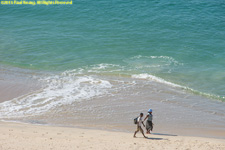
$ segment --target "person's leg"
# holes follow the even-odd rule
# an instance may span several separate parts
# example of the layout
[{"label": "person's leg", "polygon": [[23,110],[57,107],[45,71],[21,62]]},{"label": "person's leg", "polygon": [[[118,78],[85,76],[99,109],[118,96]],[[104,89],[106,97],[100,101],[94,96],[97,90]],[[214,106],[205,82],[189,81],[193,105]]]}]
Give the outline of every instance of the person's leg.
[{"label": "person's leg", "polygon": [[145,126],[146,130],[146,134],[148,134],[148,121],[146,121],[146,125]]},{"label": "person's leg", "polygon": [[134,136],[132,137],[136,137],[136,134],[139,130],[139,126],[137,126],[137,130],[134,132]]},{"label": "person's leg", "polygon": [[136,137],[136,133],[139,131],[135,131],[133,137]]},{"label": "person's leg", "polygon": [[146,124],[146,134],[150,134],[150,123],[147,119]]},{"label": "person's leg", "polygon": [[140,126],[140,130],[142,134],[145,138],[147,138],[144,134],[144,132],[142,128]]},{"label": "person's leg", "polygon": [[151,131],[153,130],[153,124],[151,120],[150,123],[150,127],[149,134],[150,132]]}]

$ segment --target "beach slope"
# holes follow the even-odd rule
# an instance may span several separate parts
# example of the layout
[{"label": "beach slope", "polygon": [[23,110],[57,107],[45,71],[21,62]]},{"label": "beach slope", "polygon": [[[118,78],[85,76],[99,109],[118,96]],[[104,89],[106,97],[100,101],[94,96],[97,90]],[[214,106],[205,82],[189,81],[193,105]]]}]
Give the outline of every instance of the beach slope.
[{"label": "beach slope", "polygon": [[100,150],[103,149],[109,150],[126,149],[140,149],[138,150],[153,149],[157,150],[166,149],[193,150],[225,150],[225,139],[202,138],[200,137],[185,137],[181,136],[164,134],[160,133],[152,135],[148,135],[148,139],[143,138],[140,133],[137,134],[137,138],[133,138],[133,133],[114,132],[99,130],[82,129],[78,128],[55,127],[34,125],[26,124],[10,123],[0,122],[0,149],[3,150],[49,150],[53,149],[55,150],[94,149]]}]

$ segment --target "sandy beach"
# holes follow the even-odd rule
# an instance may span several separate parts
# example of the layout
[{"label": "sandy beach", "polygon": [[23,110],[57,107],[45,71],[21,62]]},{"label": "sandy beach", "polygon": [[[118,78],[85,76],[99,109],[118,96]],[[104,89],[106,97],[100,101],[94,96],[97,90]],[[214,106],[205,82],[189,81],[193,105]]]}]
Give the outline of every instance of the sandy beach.
[{"label": "sandy beach", "polygon": [[154,134],[148,135],[148,139],[143,138],[140,133],[137,134],[137,138],[133,138],[133,133],[117,132],[113,132],[101,130],[87,129],[76,128],[56,127],[45,126],[25,124],[0,122],[0,127],[0,149],[4,150],[56,150],[93,149],[100,150],[106,149],[113,150],[122,150],[127,149],[144,150],[151,149],[158,150],[169,149],[173,150],[177,149],[182,150],[225,150],[225,139],[220,139],[207,138],[195,137],[181,136],[166,134]]}]

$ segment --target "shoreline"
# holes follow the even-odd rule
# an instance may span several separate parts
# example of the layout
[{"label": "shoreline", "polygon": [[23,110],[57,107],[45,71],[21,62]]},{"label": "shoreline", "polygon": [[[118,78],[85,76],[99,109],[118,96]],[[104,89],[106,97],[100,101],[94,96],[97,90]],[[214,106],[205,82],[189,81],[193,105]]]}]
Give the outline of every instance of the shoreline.
[{"label": "shoreline", "polygon": [[[145,105],[149,103],[154,110],[154,132],[168,134],[172,133],[184,136],[192,136],[225,139],[225,130],[224,121],[223,119],[225,114],[222,110],[225,103],[203,98],[199,96],[193,95],[184,91],[176,91],[176,88],[170,87],[166,85],[161,85],[160,83],[150,82],[150,86],[145,84],[146,80],[136,79],[135,80],[138,84],[138,90],[136,90],[136,86],[117,92],[114,97],[106,96],[95,97],[90,100],[83,100],[75,102],[69,106],[57,107],[43,114],[35,114],[35,116],[26,116],[18,118],[8,117],[3,115],[4,111],[1,120],[10,121],[10,120],[25,123],[59,126],[64,127],[85,127],[110,131],[134,132],[135,126],[133,123],[133,118],[141,112],[145,114],[148,109],[149,105]],[[8,93],[0,92],[1,98],[0,100],[11,93],[15,93],[19,89],[19,95],[14,95],[20,101],[24,101],[17,96],[27,97],[31,91],[39,86],[31,79],[32,73],[23,74],[15,73],[11,69],[11,72],[3,72],[11,75],[1,81],[0,84],[3,81],[7,84],[3,85],[11,90]],[[120,78],[120,80],[128,83],[133,81],[126,78]],[[16,84],[17,82],[24,85],[17,88],[10,83]],[[205,121],[209,116],[216,121],[212,122]],[[10,107],[18,101],[13,100],[13,102],[8,105]],[[181,99],[173,100],[174,95]],[[0,77],[5,77],[2,73]],[[4,104],[0,107],[4,109]],[[29,96],[27,100],[26,102],[29,102]],[[14,82],[10,82],[12,78]],[[152,93],[148,94],[150,90]],[[27,107],[28,110],[31,107]],[[0,89],[5,89],[1,88],[1,84]]]},{"label": "shoreline", "polygon": [[105,130],[88,129],[74,128],[62,127],[46,126],[26,124],[0,122],[0,132],[2,133],[0,136],[0,146],[1,150],[15,149],[20,150],[24,149],[27,150],[39,149],[48,150],[53,149],[58,150],[67,149],[65,150],[82,149],[114,149],[118,150],[127,149],[150,149],[172,149],[211,150],[223,150],[225,147],[225,139],[204,138],[200,137],[180,136],[173,135],[167,134],[156,134],[146,135],[149,137],[147,139],[143,138],[141,134],[137,132],[137,138],[133,138],[133,133],[105,131]]}]

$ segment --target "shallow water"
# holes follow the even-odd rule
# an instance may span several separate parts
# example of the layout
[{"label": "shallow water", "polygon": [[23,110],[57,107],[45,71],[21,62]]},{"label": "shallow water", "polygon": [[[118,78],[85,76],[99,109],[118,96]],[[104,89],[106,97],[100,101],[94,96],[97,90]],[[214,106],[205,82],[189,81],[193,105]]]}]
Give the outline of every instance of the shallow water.
[{"label": "shallow water", "polygon": [[[123,75],[144,74],[154,75],[172,83],[193,89],[196,93],[210,96],[217,99],[224,100],[225,78],[225,63],[224,59],[225,55],[225,44],[224,39],[225,35],[224,22],[225,5],[223,0],[212,1],[194,0],[189,1],[177,0],[172,2],[164,0],[156,1],[126,1],[118,0],[111,2],[104,0],[96,1],[84,0],[86,1],[75,0],[73,5],[43,6],[37,5],[32,7],[24,5],[20,6],[16,5],[1,5],[0,27],[0,64],[42,71],[70,71],[76,69],[93,66],[98,66],[103,64],[117,66],[116,72]],[[109,68],[107,71],[114,73],[115,69]]]}]

